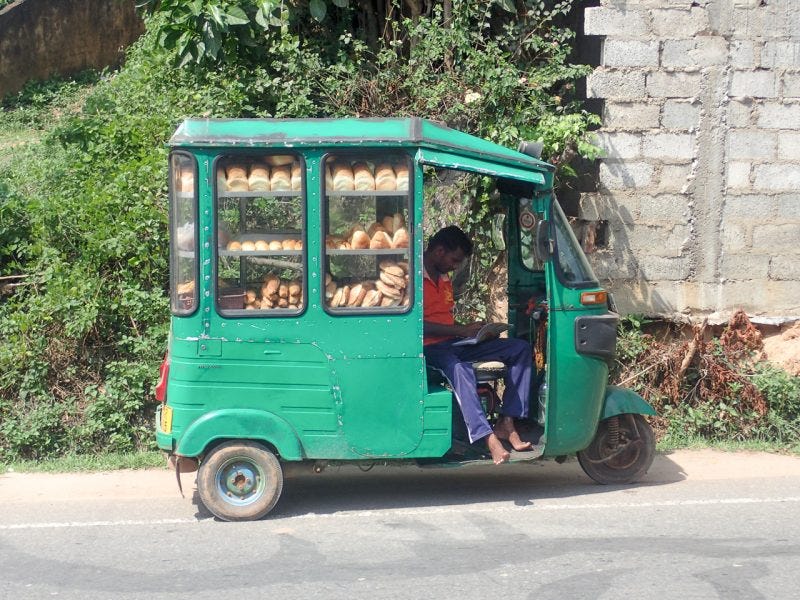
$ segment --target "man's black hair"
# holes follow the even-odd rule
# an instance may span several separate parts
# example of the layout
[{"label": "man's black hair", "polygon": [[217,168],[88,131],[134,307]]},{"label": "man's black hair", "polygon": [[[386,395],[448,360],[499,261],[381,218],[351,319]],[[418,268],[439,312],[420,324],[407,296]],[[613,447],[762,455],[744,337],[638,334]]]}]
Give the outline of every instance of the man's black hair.
[{"label": "man's black hair", "polygon": [[473,243],[465,233],[458,226],[448,226],[435,233],[429,240],[427,249],[430,251],[440,246],[449,251],[454,251],[460,248],[466,256],[471,256],[473,249]]}]

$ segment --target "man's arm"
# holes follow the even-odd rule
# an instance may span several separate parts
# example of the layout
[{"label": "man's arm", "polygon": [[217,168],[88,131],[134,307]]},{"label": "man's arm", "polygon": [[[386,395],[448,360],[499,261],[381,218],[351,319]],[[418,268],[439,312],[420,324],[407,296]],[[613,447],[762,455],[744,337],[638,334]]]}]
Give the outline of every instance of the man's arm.
[{"label": "man's arm", "polygon": [[485,324],[482,322],[477,322],[461,325],[462,324],[447,325],[424,321],[423,324],[423,331],[425,336],[441,336],[470,337],[476,335],[480,329]]}]

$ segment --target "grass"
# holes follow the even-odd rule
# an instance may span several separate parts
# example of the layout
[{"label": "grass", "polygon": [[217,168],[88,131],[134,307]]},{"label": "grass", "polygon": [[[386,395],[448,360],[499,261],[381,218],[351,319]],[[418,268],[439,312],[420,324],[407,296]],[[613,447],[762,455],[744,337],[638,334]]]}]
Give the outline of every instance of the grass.
[{"label": "grass", "polygon": [[163,453],[159,451],[148,451],[133,453],[113,453],[102,455],[75,455],[38,461],[34,460],[15,461],[10,463],[0,462],[0,474],[13,472],[26,473],[41,472],[50,473],[106,471],[126,469],[166,468],[166,461]]},{"label": "grass", "polygon": [[718,450],[728,452],[762,452],[800,455],[800,444],[781,444],[777,442],[762,441],[758,440],[740,441],[733,440],[713,441],[697,436],[685,435],[677,439],[667,435],[657,442],[657,451],[664,453],[684,449],[690,449],[694,450],[707,449]]}]

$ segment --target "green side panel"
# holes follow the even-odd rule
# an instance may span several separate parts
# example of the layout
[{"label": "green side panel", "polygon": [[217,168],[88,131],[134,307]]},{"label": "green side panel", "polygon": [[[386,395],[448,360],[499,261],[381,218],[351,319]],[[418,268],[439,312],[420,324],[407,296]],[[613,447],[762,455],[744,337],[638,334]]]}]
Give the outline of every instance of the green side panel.
[{"label": "green side panel", "polygon": [[442,168],[459,170],[477,173],[484,175],[518,180],[540,185],[545,185],[545,177],[541,172],[520,168],[510,165],[483,159],[469,157],[455,153],[425,149],[421,149],[417,152],[416,160],[422,164],[430,165]]},{"label": "green side panel", "polygon": [[423,457],[436,457],[443,456],[450,448],[452,441],[452,392],[438,385],[430,388],[424,399],[423,426],[423,437],[419,447],[414,451],[414,456]]},{"label": "green side panel", "polygon": [[623,414],[631,414],[656,415],[657,413],[655,409],[637,393],[629,389],[611,385],[607,387],[601,420],[611,417]]},{"label": "green side panel", "polygon": [[301,447],[296,433],[288,423],[276,415],[265,411],[240,409],[218,410],[205,413],[190,425],[181,438],[175,452],[180,455],[194,457],[202,453],[209,442],[219,439],[250,439],[264,441],[274,446],[284,460],[299,460],[303,458]]}]

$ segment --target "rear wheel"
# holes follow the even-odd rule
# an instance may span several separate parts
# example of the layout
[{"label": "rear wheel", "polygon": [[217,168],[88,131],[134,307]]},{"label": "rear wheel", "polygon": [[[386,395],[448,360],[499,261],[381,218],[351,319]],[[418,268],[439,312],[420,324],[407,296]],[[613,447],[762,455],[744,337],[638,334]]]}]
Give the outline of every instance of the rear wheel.
[{"label": "rear wheel", "polygon": [[281,466],[276,456],[262,445],[255,442],[241,441],[223,443],[208,453],[199,467],[197,482],[200,499],[209,511],[219,518],[228,521],[243,521],[260,519],[273,509],[279,498],[282,490],[283,478]]},{"label": "rear wheel", "polygon": [[623,484],[636,482],[645,475],[652,463],[655,453],[655,439],[652,429],[641,414],[622,414],[600,422],[595,437],[587,448],[577,453],[578,460],[585,473],[596,482],[603,484]]}]

